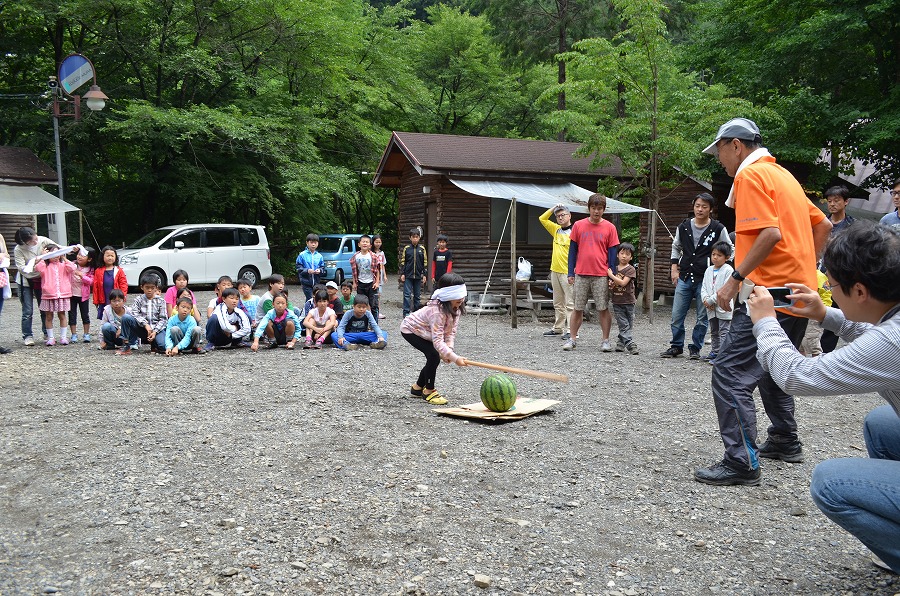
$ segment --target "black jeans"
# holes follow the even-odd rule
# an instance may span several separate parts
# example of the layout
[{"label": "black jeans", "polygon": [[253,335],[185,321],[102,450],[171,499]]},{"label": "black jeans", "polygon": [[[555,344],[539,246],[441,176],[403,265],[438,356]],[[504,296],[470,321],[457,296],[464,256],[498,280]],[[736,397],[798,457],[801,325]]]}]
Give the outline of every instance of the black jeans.
[{"label": "black jeans", "polygon": [[402,335],[413,347],[423,353],[426,358],[426,363],[420,372],[416,385],[425,389],[432,390],[435,388],[436,372],[441,360],[440,356],[433,344],[431,340],[423,338],[414,334],[403,332]]}]

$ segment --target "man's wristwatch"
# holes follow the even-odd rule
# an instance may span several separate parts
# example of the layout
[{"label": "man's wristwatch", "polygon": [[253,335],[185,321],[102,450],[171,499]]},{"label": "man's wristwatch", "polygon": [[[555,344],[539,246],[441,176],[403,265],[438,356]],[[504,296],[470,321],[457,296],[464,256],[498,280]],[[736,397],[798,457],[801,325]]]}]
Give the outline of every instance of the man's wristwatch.
[{"label": "man's wristwatch", "polygon": [[746,277],[742,275],[735,269],[731,275],[732,278],[740,282],[744,281]]}]

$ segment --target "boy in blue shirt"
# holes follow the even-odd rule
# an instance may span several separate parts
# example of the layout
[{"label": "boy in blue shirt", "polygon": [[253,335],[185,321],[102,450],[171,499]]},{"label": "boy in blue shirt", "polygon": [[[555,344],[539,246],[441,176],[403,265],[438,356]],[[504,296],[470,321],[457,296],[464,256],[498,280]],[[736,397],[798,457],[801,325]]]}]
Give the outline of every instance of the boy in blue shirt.
[{"label": "boy in blue shirt", "polygon": [[316,251],[319,243],[319,238],[317,234],[311,233],[307,235],[306,242],[307,248],[299,254],[296,260],[296,266],[298,277],[306,299],[311,299],[313,295],[313,286],[319,283],[320,277],[324,272],[325,266],[324,259],[321,254]]},{"label": "boy in blue shirt", "polygon": [[193,353],[199,353],[199,347],[202,340],[202,331],[191,314],[194,307],[193,301],[187,296],[177,299],[176,306],[176,311],[168,320],[165,332],[165,352],[167,356],[173,356],[190,349]]},{"label": "boy in blue shirt", "polygon": [[383,349],[386,345],[387,334],[379,327],[369,308],[369,300],[365,295],[357,294],[354,299],[353,309],[344,313],[336,333],[335,345],[344,350],[356,350],[360,345],[369,345],[374,349]]}]

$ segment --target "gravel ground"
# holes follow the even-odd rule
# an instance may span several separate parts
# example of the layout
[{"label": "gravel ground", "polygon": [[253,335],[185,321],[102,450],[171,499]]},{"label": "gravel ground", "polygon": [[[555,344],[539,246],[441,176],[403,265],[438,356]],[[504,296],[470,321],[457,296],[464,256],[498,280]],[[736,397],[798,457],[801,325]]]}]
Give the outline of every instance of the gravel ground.
[{"label": "gravel ground", "polygon": [[[658,307],[654,326],[641,316],[635,328],[641,356],[599,352],[599,330],[594,320],[582,330],[577,352],[562,352],[559,339],[540,337],[548,324],[523,322],[513,331],[506,317],[481,315],[467,315],[459,327],[458,352],[473,359],[569,374],[568,386],[517,376],[521,395],[561,399],[551,411],[519,422],[488,424],[437,416],[426,403],[406,396],[423,361],[399,335],[399,293],[387,288],[384,324],[390,340],[386,351],[225,351],[173,358],[140,354],[121,359],[87,345],[24,348],[18,338],[19,302],[5,303],[0,342],[16,351],[0,358],[0,508],[0,594],[481,594],[900,594],[900,578],[874,568],[861,544],[828,521],[809,500],[808,483],[814,465],[825,458],[864,455],[861,425],[865,412],[882,402],[877,395],[798,399],[798,420],[808,458],[801,465],[766,461],[760,487],[710,487],[692,481],[692,469],[719,459],[722,451],[709,389],[710,365],[696,361],[659,359],[669,337],[668,309]],[[437,383],[454,405],[478,401],[478,389],[488,370],[443,365]]]}]

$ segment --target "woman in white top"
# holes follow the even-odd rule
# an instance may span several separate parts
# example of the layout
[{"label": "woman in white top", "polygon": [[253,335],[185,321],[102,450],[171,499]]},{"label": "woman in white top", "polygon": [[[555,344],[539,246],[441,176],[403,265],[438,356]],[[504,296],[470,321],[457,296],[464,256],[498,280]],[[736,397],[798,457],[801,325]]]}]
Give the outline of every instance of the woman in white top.
[{"label": "woman in white top", "polygon": [[[34,271],[26,275],[21,271],[31,259],[41,255],[45,246],[53,243],[50,239],[39,235],[31,227],[22,227],[16,233],[15,238],[14,261],[18,272],[16,281],[19,285],[19,295],[22,306],[22,316],[21,325],[23,341],[26,346],[33,346],[32,321],[35,300],[40,304],[41,297],[40,286],[40,272]],[[41,326],[46,340],[46,330],[44,318],[40,316]]]}]

